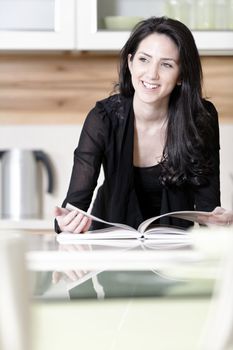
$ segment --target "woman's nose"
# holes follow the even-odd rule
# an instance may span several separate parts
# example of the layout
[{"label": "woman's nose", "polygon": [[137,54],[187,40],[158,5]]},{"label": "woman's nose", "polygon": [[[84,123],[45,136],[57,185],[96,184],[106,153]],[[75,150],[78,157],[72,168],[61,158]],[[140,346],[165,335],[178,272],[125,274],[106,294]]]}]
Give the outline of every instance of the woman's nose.
[{"label": "woman's nose", "polygon": [[159,65],[157,64],[151,64],[148,68],[148,76],[150,79],[157,80],[159,79]]}]

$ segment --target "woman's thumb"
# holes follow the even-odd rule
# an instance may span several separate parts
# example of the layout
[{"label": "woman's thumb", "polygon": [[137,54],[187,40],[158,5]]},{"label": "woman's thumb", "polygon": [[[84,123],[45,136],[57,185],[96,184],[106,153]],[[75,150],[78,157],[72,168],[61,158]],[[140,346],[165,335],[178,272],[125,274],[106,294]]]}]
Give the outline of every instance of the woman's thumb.
[{"label": "woman's thumb", "polygon": [[63,209],[57,206],[55,206],[54,213],[55,217],[56,216],[62,215],[63,211],[61,210]]}]

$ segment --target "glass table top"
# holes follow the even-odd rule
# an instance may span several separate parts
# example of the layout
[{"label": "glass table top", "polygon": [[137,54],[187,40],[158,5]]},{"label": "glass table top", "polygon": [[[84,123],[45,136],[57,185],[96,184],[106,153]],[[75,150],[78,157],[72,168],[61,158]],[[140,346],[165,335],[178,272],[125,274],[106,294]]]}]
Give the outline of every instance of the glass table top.
[{"label": "glass table top", "polygon": [[[229,292],[232,288],[232,256],[233,238],[232,231],[226,235],[222,231],[215,235],[214,229],[206,233],[200,230],[194,236],[191,244],[159,246],[153,241],[123,240],[113,241],[79,242],[79,244],[59,244],[54,233],[43,230],[21,230],[13,232],[0,231],[1,289],[1,316],[8,320],[3,325],[11,325],[8,340],[12,340],[12,324],[19,326],[26,339],[28,335],[29,323],[33,325],[32,337],[35,350],[48,349],[55,345],[58,350],[78,344],[80,348],[91,349],[101,340],[102,349],[138,349],[144,346],[150,347],[155,344],[158,349],[170,350],[175,343],[180,350],[195,349],[206,323],[212,301],[216,300],[212,319],[217,325],[216,331],[212,324],[207,328],[206,338],[218,333],[220,324],[231,331],[232,327],[232,298]],[[219,275],[223,278],[218,295],[216,293],[216,285]],[[21,322],[30,312],[33,317],[32,321]],[[19,305],[12,314],[8,309],[12,305]],[[29,279],[30,301],[28,304],[28,284]]]},{"label": "glass table top", "polygon": [[66,299],[95,298],[99,299],[133,297],[184,297],[202,296],[211,297],[218,267],[217,259],[207,256],[191,245],[156,246],[155,242],[132,240],[114,240],[82,241],[75,244],[58,243],[54,233],[47,234],[35,234],[26,236],[26,258],[27,268],[29,272],[32,297],[36,299]]}]

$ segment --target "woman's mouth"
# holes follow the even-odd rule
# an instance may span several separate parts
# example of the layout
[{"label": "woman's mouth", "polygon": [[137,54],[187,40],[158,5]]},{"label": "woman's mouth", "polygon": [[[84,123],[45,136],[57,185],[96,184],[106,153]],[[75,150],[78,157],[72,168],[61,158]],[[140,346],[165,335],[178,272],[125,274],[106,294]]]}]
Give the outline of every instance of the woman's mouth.
[{"label": "woman's mouth", "polygon": [[142,81],[143,86],[147,89],[148,89],[152,90],[157,88],[161,85],[156,84],[152,84],[144,81]]}]

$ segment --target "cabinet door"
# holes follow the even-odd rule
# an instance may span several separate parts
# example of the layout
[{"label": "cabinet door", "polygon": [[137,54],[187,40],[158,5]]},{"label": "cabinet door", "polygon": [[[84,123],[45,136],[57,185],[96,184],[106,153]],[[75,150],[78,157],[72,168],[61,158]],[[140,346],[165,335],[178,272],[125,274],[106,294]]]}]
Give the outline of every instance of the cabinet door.
[{"label": "cabinet door", "polygon": [[[187,7],[185,13],[183,6],[179,11],[179,16],[174,10],[174,8],[168,7],[168,3],[173,4],[173,1],[159,0],[105,0],[77,0],[76,13],[76,48],[79,50],[104,50],[108,51],[121,49],[126,41],[130,34],[130,29],[125,29],[131,20],[138,18],[147,18],[150,16],[158,16],[167,15],[174,18],[179,19],[185,23],[189,22],[198,48],[201,54],[210,55],[233,55],[233,32],[232,27],[226,28],[199,28],[197,24],[192,24],[193,16],[198,20],[198,16],[195,0],[189,1],[195,7],[191,9],[187,6],[188,0],[184,1]],[[218,13],[218,8],[215,8],[215,13]],[[177,1],[176,3],[184,4]],[[110,22],[106,22],[107,18]],[[123,22],[127,19],[127,23]]]},{"label": "cabinet door", "polygon": [[120,50],[128,38],[133,27],[137,22],[152,15],[159,16],[164,15],[164,8],[165,4],[164,0],[105,0],[77,0],[76,13],[76,46],[78,50]]},{"label": "cabinet door", "polygon": [[0,49],[3,50],[36,50],[34,49],[46,50],[74,49],[75,45],[74,37],[75,17],[75,0],[0,0]]},{"label": "cabinet door", "polygon": [[[119,6],[123,1],[113,0],[114,1],[104,0],[100,1],[96,0],[77,0],[76,13],[77,24],[76,25],[76,46],[78,50],[119,50],[123,45],[126,41],[130,34],[129,30],[113,30],[106,28],[104,21],[105,17],[109,15],[114,16],[123,12]],[[140,5],[140,0],[135,2]],[[130,3],[126,0],[125,3]]]}]

